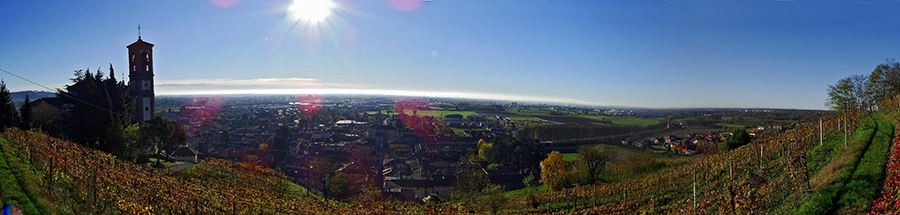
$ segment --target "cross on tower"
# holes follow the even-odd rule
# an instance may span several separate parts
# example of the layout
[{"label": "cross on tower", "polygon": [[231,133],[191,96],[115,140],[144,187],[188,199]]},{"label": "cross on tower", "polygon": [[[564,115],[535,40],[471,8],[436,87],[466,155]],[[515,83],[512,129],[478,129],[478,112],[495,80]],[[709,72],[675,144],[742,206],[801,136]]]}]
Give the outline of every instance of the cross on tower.
[{"label": "cross on tower", "polygon": [[138,27],[139,35],[139,40],[141,38],[141,34],[140,31],[141,27],[139,23]]}]

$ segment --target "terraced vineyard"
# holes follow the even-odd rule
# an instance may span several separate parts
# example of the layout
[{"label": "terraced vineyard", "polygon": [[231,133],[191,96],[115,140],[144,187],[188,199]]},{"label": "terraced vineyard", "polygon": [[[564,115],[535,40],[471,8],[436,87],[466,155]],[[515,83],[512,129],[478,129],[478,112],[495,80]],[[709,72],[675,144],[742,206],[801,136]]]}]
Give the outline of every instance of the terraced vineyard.
[{"label": "terraced vineyard", "polygon": [[[898,117],[895,112],[866,113],[854,111],[823,119],[824,139],[820,144],[818,124],[806,125],[770,138],[762,139],[730,152],[697,157],[687,164],[616,183],[576,187],[553,193],[544,193],[513,199],[509,205],[510,213],[523,214],[547,211],[580,214],[611,214],[641,212],[649,212],[667,214],[719,214],[734,211],[738,213],[813,214],[833,213],[846,214],[866,213],[872,205],[872,201],[880,195],[885,176],[885,159],[894,137]],[[851,129],[849,141],[845,146],[845,126]]]},{"label": "terraced vineyard", "polygon": [[[763,139],[729,152],[697,157],[673,164],[670,168],[613,183],[576,187],[557,192],[544,191],[512,198],[500,212],[507,214],[558,213],[589,214],[612,214],[649,212],[667,214],[773,213],[778,214],[859,214],[873,209],[872,201],[881,196],[873,210],[880,212],[896,210],[896,180],[884,184],[887,190],[881,193],[885,177],[898,178],[896,136],[897,112],[864,113],[853,111],[823,119],[824,141],[819,141],[819,124],[806,125],[770,138]],[[287,181],[285,176],[269,169],[228,161],[212,159],[200,163],[188,173],[171,173],[119,160],[111,155],[36,133],[10,129],[0,135],[0,199],[3,203],[15,205],[27,214],[69,214],[80,212],[103,214],[229,214],[458,214],[469,210],[451,203],[425,204],[376,200],[352,202],[324,200],[305,196],[302,188]],[[855,128],[845,146],[845,128]],[[890,169],[886,169],[886,157],[890,157]]]},{"label": "terraced vineyard", "polygon": [[10,129],[0,136],[0,199],[5,204],[14,205],[27,214],[69,214],[84,213],[107,214],[335,214],[406,214],[437,213],[446,210],[442,205],[426,207],[417,203],[386,201],[377,201],[354,203],[308,198],[301,192],[302,188],[289,182],[284,175],[270,169],[229,161],[213,159],[200,163],[187,174],[166,172],[120,160],[108,154],[36,133]]}]

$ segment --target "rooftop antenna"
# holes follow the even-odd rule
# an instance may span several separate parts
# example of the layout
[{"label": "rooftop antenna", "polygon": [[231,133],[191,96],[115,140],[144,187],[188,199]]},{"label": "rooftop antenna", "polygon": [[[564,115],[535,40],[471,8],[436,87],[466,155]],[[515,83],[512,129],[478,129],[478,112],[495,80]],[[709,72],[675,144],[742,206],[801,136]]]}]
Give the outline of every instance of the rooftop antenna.
[{"label": "rooftop antenna", "polygon": [[141,27],[139,23],[138,27],[139,35],[139,39],[141,39],[141,36],[140,33],[141,35],[140,31]]}]

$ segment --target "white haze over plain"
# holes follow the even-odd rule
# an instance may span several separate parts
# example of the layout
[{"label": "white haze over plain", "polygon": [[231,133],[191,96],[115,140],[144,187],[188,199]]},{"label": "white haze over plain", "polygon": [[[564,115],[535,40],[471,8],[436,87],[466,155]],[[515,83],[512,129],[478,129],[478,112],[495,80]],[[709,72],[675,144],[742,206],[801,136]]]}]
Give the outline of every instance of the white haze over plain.
[{"label": "white haze over plain", "polygon": [[305,94],[332,95],[340,94],[349,95],[372,95],[418,97],[435,97],[481,99],[532,102],[538,102],[561,103],[582,105],[601,106],[608,104],[564,98],[551,98],[483,93],[461,92],[441,92],[410,90],[377,89],[373,86],[341,83],[321,82],[316,79],[306,78],[259,78],[257,79],[200,79],[178,80],[160,80],[155,83],[155,91],[157,95],[213,95],[246,94],[294,94],[301,95]]}]

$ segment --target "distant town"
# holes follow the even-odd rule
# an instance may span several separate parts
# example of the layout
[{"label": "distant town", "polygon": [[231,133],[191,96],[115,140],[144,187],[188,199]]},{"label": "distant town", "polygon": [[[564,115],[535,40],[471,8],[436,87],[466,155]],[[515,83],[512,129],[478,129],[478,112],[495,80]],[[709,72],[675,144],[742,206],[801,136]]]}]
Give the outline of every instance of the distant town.
[{"label": "distant town", "polygon": [[[479,142],[489,142],[510,137],[529,139],[540,145],[539,156],[555,151],[574,155],[581,145],[607,144],[633,149],[644,149],[671,156],[684,156],[718,150],[716,143],[722,143],[730,134],[730,128],[746,128],[752,136],[771,135],[803,123],[813,122],[828,111],[757,109],[633,109],[586,107],[540,104],[524,104],[506,101],[467,101],[459,99],[425,98],[393,98],[381,96],[325,96],[305,95],[223,96],[163,96],[156,99],[156,114],[180,124],[188,134],[186,150],[177,150],[173,156],[184,157],[189,164],[208,156],[275,168],[294,178],[295,182],[308,188],[324,190],[327,183],[317,183],[311,176],[321,174],[315,164],[317,158],[327,158],[333,171],[347,175],[348,196],[358,195],[366,184],[382,190],[397,200],[420,201],[433,193],[448,200],[457,180],[456,174],[464,169],[477,169],[487,175],[491,183],[503,185],[508,190],[524,188],[523,178],[538,172],[528,165],[503,165],[510,162],[500,162],[494,165],[485,159],[478,160]],[[545,135],[532,128],[576,130],[592,127],[597,132]],[[276,146],[275,139],[286,139],[286,146]]]}]

